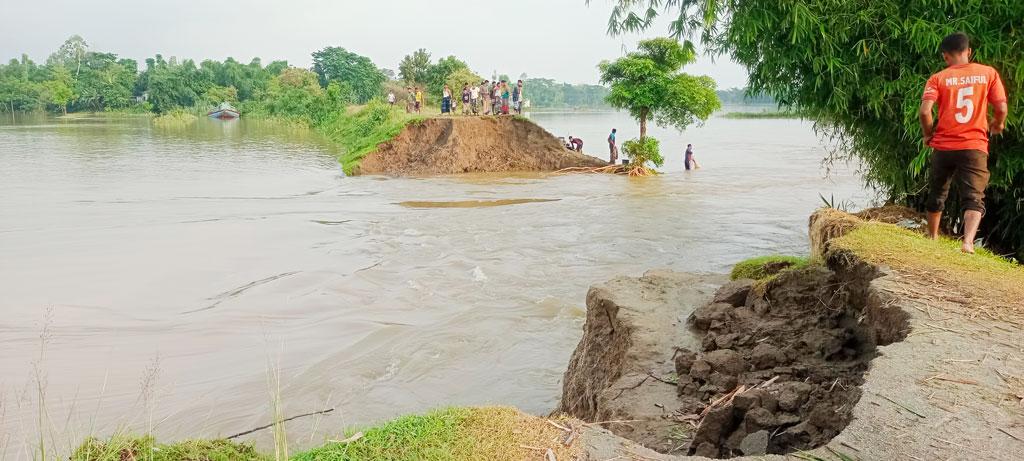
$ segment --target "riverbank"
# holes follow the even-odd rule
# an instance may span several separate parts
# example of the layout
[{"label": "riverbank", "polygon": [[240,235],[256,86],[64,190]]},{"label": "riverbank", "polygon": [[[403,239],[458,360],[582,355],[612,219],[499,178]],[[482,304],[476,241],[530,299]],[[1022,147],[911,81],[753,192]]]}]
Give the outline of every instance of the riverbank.
[{"label": "riverbank", "polygon": [[[725,285],[690,315],[678,308],[680,297],[657,295],[682,290],[702,291],[686,274],[652,272],[639,279],[620,279],[594,288],[588,298],[588,317],[585,333],[567,373],[560,411],[589,420],[625,421],[606,425],[612,433],[661,452],[649,459],[687,459],[686,454],[716,458],[758,456],[750,459],[781,459],[769,455],[804,451],[803,459],[1018,459],[1024,455],[1024,428],[1019,423],[1024,413],[1024,364],[1021,360],[1024,268],[990,254],[964,256],[952,240],[933,242],[893,224],[866,221],[834,210],[822,210],[811,218],[812,259],[805,268],[788,261],[765,261],[761,280],[737,280]],[[697,346],[669,338],[685,327],[702,336]]]},{"label": "riverbank", "polygon": [[[544,459],[549,448],[557,459],[602,459],[683,460],[690,454],[718,457],[748,455],[763,459],[785,459],[771,454],[801,452],[804,459],[1017,459],[1024,455],[1024,428],[1018,424],[1024,414],[1024,364],[1019,357],[1024,269],[990,254],[962,255],[952,240],[933,242],[893,224],[867,221],[833,210],[822,210],[811,218],[812,259],[807,266],[766,260],[759,280],[737,280],[727,284],[724,277],[656,271],[639,278],[624,277],[594,287],[587,298],[588,314],[583,336],[566,374],[560,416],[553,420],[522,415],[511,409],[461,408],[402,418],[373,428],[340,432],[338,439],[293,458],[324,460],[371,459],[354,455],[370,453],[389,459]],[[467,440],[488,440],[503,448],[493,452],[463,450],[476,446]],[[512,423],[492,424],[496,418]],[[486,434],[479,439],[464,434]]]}]

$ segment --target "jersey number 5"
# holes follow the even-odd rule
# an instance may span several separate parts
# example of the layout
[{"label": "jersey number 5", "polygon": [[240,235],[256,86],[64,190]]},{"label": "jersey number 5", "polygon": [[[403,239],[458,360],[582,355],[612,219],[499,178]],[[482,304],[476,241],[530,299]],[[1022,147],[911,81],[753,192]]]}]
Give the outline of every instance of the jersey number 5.
[{"label": "jersey number 5", "polygon": [[967,124],[972,120],[975,110],[975,106],[973,100],[969,98],[974,94],[974,87],[970,86],[958,89],[956,106],[958,109],[967,108],[964,112],[955,114],[955,119],[962,124]]}]

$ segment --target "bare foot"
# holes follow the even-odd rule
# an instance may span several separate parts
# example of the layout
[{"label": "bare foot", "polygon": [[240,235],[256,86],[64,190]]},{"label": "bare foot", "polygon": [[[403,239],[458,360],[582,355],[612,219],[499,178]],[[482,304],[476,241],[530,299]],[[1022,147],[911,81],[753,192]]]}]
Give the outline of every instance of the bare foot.
[{"label": "bare foot", "polygon": [[973,242],[969,242],[965,241],[962,245],[961,251],[964,253],[969,254],[975,254],[975,251]]}]

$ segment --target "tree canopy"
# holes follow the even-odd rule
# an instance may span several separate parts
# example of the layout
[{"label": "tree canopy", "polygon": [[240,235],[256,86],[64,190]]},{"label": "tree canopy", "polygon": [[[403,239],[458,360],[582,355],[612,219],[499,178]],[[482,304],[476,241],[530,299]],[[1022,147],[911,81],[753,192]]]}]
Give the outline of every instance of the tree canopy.
[{"label": "tree canopy", "polygon": [[387,78],[384,74],[369,58],[350,52],[343,48],[337,47],[327,47],[323,49],[313,53],[313,70],[319,77],[321,85],[326,88],[331,81],[350,88],[355,102],[360,104],[365,103],[381,94],[383,85]]},{"label": "tree canopy", "polygon": [[407,85],[423,84],[427,81],[427,77],[432,65],[431,54],[425,49],[421,48],[409,55],[406,55],[399,64],[399,76]]},{"label": "tree canopy", "polygon": [[[1020,132],[1024,102],[1024,49],[1020,44],[1021,19],[1024,15],[1024,3],[1017,0],[997,0],[969,2],[911,2],[892,0],[850,1],[809,0],[794,2],[771,0],[617,0],[608,23],[610,34],[648,29],[659,15],[670,15],[672,34],[678,38],[698,38],[711,53],[730,56],[749,70],[749,92],[771,96],[781,105],[811,116],[823,132],[834,137],[840,147],[832,158],[856,157],[865,163],[865,180],[891,199],[919,207],[923,206],[929,150],[922,143],[916,112],[927,76],[945,67],[937,48],[946,34],[962,30],[972,37],[976,60],[994,67],[1002,74],[1009,96],[1010,115],[1005,133],[992,144],[992,180],[987,202],[989,211],[981,230],[988,239],[1024,255],[1024,138]],[[951,210],[959,205],[951,200]]]},{"label": "tree canopy", "polygon": [[677,40],[666,38],[656,38],[642,41],[638,44],[638,50],[614,61],[600,63],[601,82],[610,85],[611,90],[606,100],[613,107],[628,110],[640,123],[640,139],[646,138],[647,120],[653,120],[661,126],[671,126],[682,130],[691,125],[705,120],[721,106],[715,91],[715,82],[708,76],[692,76],[678,71],[695,60],[695,53],[691,44],[681,45]]}]

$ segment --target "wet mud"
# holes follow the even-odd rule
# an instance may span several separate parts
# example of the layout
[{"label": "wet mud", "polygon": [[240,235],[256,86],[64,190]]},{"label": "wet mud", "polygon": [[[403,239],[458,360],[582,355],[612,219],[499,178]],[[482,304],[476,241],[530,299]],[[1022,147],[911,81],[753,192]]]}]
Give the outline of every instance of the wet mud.
[{"label": "wet mud", "polygon": [[700,352],[681,348],[674,357],[681,407],[679,413],[701,415],[689,445],[689,454],[717,458],[745,455],[782,454],[822,446],[842,431],[853,418],[853,408],[861,396],[860,386],[871,361],[877,354],[876,347],[902,339],[906,328],[906,316],[900,311],[887,311],[866,295],[875,271],[867,267],[837,273],[820,265],[800,270],[784,271],[763,285],[749,280],[736,281],[721,287],[712,301],[695,310],[688,323],[703,336]]}]

